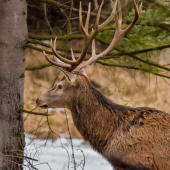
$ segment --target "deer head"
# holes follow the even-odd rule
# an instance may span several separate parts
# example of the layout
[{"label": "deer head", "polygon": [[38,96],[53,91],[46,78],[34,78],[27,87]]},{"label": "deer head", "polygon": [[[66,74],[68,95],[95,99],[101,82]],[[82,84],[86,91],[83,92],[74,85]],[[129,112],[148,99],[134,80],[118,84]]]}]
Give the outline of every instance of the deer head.
[{"label": "deer head", "polygon": [[51,89],[45,94],[43,95],[36,101],[38,106],[41,108],[47,109],[48,108],[65,108],[70,109],[71,104],[72,106],[72,102],[76,97],[76,93],[77,89],[81,84],[80,79],[78,79],[77,75],[73,73],[69,72],[65,70],[61,69],[62,73],[64,74],[64,78]]},{"label": "deer head", "polygon": [[[84,36],[84,45],[81,53],[79,58],[75,61],[74,55],[72,49],[71,50],[73,60],[69,60],[59,55],[56,51],[56,43],[57,37],[54,42],[54,45],[51,40],[51,47],[54,54],[58,61],[54,61],[49,58],[44,52],[46,59],[52,64],[56,66],[61,68],[61,72],[64,74],[64,78],[53,88],[39,98],[36,102],[38,107],[45,108],[66,108],[70,109],[71,105],[73,105],[74,97],[75,99],[78,91],[83,88],[83,83],[82,79],[80,75],[82,70],[86,67],[94,63],[98,60],[103,58],[112,51],[122,37],[124,37],[133,27],[136,23],[140,15],[142,8],[142,3],[139,8],[139,10],[134,0],[132,0],[134,5],[135,12],[135,16],[132,22],[127,28],[123,30],[121,29],[122,21],[122,14],[120,1],[116,0],[114,4],[112,0],[110,0],[112,9],[112,11],[110,15],[103,23],[99,25],[99,22],[101,10],[104,3],[104,0],[103,0],[100,6],[97,14],[96,21],[94,29],[90,35],[88,31],[91,7],[90,2],[89,4],[85,26],[83,26],[82,16],[82,12],[81,1],[80,4],[79,17],[80,27],[82,32]],[[110,23],[114,18],[116,29],[114,37],[107,49],[99,54],[95,54],[95,37],[104,27]],[[92,57],[86,61],[83,61],[87,53],[88,47],[92,41]],[[118,10],[117,8],[118,5]],[[83,95],[83,90],[82,93]]]}]

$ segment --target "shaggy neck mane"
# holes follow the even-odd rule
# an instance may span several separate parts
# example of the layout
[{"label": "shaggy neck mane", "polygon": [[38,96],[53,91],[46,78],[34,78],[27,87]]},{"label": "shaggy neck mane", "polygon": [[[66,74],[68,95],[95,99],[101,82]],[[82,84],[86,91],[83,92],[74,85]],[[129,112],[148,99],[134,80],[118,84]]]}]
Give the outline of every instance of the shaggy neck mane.
[{"label": "shaggy neck mane", "polygon": [[107,150],[107,145],[109,145],[109,141],[113,138],[116,133],[118,133],[119,129],[123,127],[123,125],[127,123],[132,112],[136,112],[136,110],[132,108],[115,104],[108,99],[102,94],[93,87],[89,81],[87,77],[80,73],[76,72],[73,72],[79,76],[79,81],[83,81],[82,82],[77,93],[78,93],[71,110],[72,112],[73,120],[77,128],[86,141],[87,139],[93,147],[100,152],[103,152],[106,148]]}]

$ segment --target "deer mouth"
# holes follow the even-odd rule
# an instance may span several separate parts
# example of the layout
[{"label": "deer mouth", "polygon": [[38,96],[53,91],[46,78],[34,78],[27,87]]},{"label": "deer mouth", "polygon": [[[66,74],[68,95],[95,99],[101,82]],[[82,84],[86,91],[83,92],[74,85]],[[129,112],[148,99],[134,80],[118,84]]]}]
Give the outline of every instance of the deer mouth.
[{"label": "deer mouth", "polygon": [[48,107],[48,105],[41,105],[43,106],[38,106],[43,109],[47,109]]}]

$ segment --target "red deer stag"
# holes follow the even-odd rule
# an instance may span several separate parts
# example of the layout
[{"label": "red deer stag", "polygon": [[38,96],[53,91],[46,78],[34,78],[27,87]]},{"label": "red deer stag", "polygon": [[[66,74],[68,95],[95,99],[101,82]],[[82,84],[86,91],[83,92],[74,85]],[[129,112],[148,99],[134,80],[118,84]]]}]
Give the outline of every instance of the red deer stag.
[{"label": "red deer stag", "polygon": [[[84,36],[84,45],[79,58],[76,61],[72,52],[73,61],[62,57],[56,51],[56,38],[54,44],[51,42],[52,51],[59,60],[55,62],[47,57],[48,56],[44,53],[47,60],[54,65],[60,67],[64,77],[56,86],[40,97],[37,101],[37,106],[41,108],[66,108],[71,111],[74,123],[78,130],[86,141],[89,141],[92,147],[100,153],[111,163],[115,170],[170,170],[170,115],[161,111],[155,109],[143,107],[135,108],[119,105],[112,102],[104,96],[91,85],[86,75],[82,74],[81,70],[85,67],[92,64],[98,60],[105,57],[116,46],[120,39],[126,35],[133,27],[136,23],[140,15],[142,8],[142,3],[139,8],[139,10],[134,0],[133,1],[135,12],[135,17],[131,24],[124,30],[121,29],[122,19],[122,15],[120,1],[118,0],[114,3],[111,1],[112,12],[108,19],[100,25],[99,24],[100,13],[104,2],[103,0],[98,11],[95,27],[91,34],[89,35],[88,30],[90,15],[90,3],[89,5],[85,27],[83,26],[82,17],[81,1],[80,4],[79,16],[80,22],[80,27]],[[116,29],[114,37],[108,48],[104,51],[97,55],[95,52],[95,41],[94,39],[98,32],[109,23],[109,22],[114,19],[116,25]],[[89,46],[92,41],[92,57],[88,60],[83,62]]]}]

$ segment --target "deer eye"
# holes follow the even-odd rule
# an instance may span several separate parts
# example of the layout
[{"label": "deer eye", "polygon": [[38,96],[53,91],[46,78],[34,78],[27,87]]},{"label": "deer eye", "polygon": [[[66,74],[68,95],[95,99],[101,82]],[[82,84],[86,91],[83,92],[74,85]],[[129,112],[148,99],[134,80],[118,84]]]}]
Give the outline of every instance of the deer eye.
[{"label": "deer eye", "polygon": [[63,86],[62,85],[58,85],[58,89],[62,89]]}]

